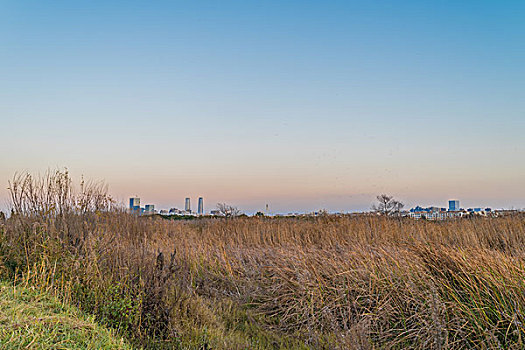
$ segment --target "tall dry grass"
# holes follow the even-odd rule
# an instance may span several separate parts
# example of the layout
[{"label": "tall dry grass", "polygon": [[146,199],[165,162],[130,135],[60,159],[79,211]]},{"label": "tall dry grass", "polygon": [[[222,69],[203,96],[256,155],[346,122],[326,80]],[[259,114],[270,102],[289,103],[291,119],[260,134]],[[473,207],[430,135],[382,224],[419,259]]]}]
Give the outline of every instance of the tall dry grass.
[{"label": "tall dry grass", "polygon": [[[59,206],[52,203],[31,211],[18,210],[0,229],[1,274],[6,277],[45,288],[116,328],[142,346],[176,348],[324,348],[328,349],[407,348],[435,349],[456,348],[523,348],[525,295],[525,218],[521,216],[465,219],[441,222],[432,222],[365,216],[352,217],[207,219],[195,221],[171,221],[155,217],[137,217],[105,206],[86,210],[48,210]],[[78,194],[71,189],[70,208],[78,203]],[[106,198],[104,188],[98,187],[96,198]]]}]

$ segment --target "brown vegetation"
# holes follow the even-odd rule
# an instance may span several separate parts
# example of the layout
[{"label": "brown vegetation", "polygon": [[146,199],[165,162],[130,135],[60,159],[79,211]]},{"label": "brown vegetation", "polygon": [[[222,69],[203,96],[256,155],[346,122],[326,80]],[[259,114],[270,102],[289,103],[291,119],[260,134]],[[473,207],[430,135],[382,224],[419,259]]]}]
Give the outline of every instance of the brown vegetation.
[{"label": "brown vegetation", "polygon": [[[455,348],[522,348],[525,334],[525,218],[521,216],[494,218],[477,218],[435,222],[373,216],[300,218],[248,218],[171,221],[156,217],[139,217],[105,206],[91,206],[89,210],[77,210],[78,199],[85,195],[70,191],[69,210],[55,210],[58,206],[52,203],[40,211],[20,210],[0,226],[0,273],[5,277],[24,281],[53,292],[125,334],[137,344],[154,347],[233,349],[258,348],[411,348],[432,349]],[[92,192],[99,198],[106,198],[100,187]]]}]

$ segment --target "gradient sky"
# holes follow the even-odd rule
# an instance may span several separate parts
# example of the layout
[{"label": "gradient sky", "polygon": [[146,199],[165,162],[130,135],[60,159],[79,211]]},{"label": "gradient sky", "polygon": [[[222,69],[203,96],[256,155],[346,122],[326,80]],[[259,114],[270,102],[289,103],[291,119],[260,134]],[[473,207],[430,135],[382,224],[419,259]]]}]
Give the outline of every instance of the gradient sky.
[{"label": "gradient sky", "polygon": [[306,211],[324,208],[333,211],[367,210],[378,193],[391,193],[409,205],[444,205],[449,198],[460,198],[462,206],[525,207],[525,1],[509,1],[75,1],[0,1],[0,185],[0,201],[7,202],[7,182],[15,171],[44,172],[47,168],[67,167],[74,176],[105,180],[116,197],[124,201],[131,195],[140,195],[143,204],[154,203],[159,208],[182,207],[184,197],[204,196],[207,211],[219,201],[231,203],[249,212],[263,209],[266,202],[273,212]]}]

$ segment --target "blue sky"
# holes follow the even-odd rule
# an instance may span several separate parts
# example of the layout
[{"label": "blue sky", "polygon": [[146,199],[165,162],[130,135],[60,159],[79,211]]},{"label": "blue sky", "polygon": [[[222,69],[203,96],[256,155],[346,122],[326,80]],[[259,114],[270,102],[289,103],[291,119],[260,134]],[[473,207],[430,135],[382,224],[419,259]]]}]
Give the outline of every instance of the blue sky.
[{"label": "blue sky", "polygon": [[[207,210],[221,200],[253,212],[268,203],[274,211],[299,211],[323,208],[336,211],[368,209],[376,193],[391,193],[409,204],[439,204],[456,197],[465,205],[491,205],[497,207],[525,207],[525,21],[524,1],[397,1],[281,1],[140,2],[136,1],[0,1],[0,121],[2,126],[0,182],[5,184],[15,171],[41,172],[50,167],[68,167],[74,175],[106,180],[116,197],[123,200],[134,194],[161,207],[182,206],[184,197],[205,196]],[[7,198],[6,186],[1,186],[0,201]]]}]

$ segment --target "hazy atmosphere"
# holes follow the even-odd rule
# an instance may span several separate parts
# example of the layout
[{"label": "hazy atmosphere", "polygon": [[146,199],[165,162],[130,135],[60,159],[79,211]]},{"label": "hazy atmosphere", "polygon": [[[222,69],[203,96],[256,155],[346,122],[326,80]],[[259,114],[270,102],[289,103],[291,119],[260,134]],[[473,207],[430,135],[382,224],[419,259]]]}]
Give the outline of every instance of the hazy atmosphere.
[{"label": "hazy atmosphere", "polygon": [[525,1],[110,1],[0,1],[0,325],[0,349],[231,350],[525,349]]},{"label": "hazy atmosphere", "polygon": [[123,202],[135,194],[159,207],[183,206],[184,197],[204,197],[207,210],[218,202],[231,203],[248,212],[260,211],[267,202],[272,212],[307,211],[325,208],[331,211],[367,211],[378,193],[390,193],[409,205],[446,205],[447,199],[458,198],[464,206],[525,207],[525,3],[521,1],[404,2],[366,1],[301,2],[297,1],[270,2],[240,1],[178,2],[94,1],[87,3],[64,1],[50,2],[4,1],[0,2],[0,119],[2,131],[0,161],[0,207],[8,201],[7,182],[15,171],[42,172],[49,168],[67,167],[74,178],[104,179],[113,195]]}]

